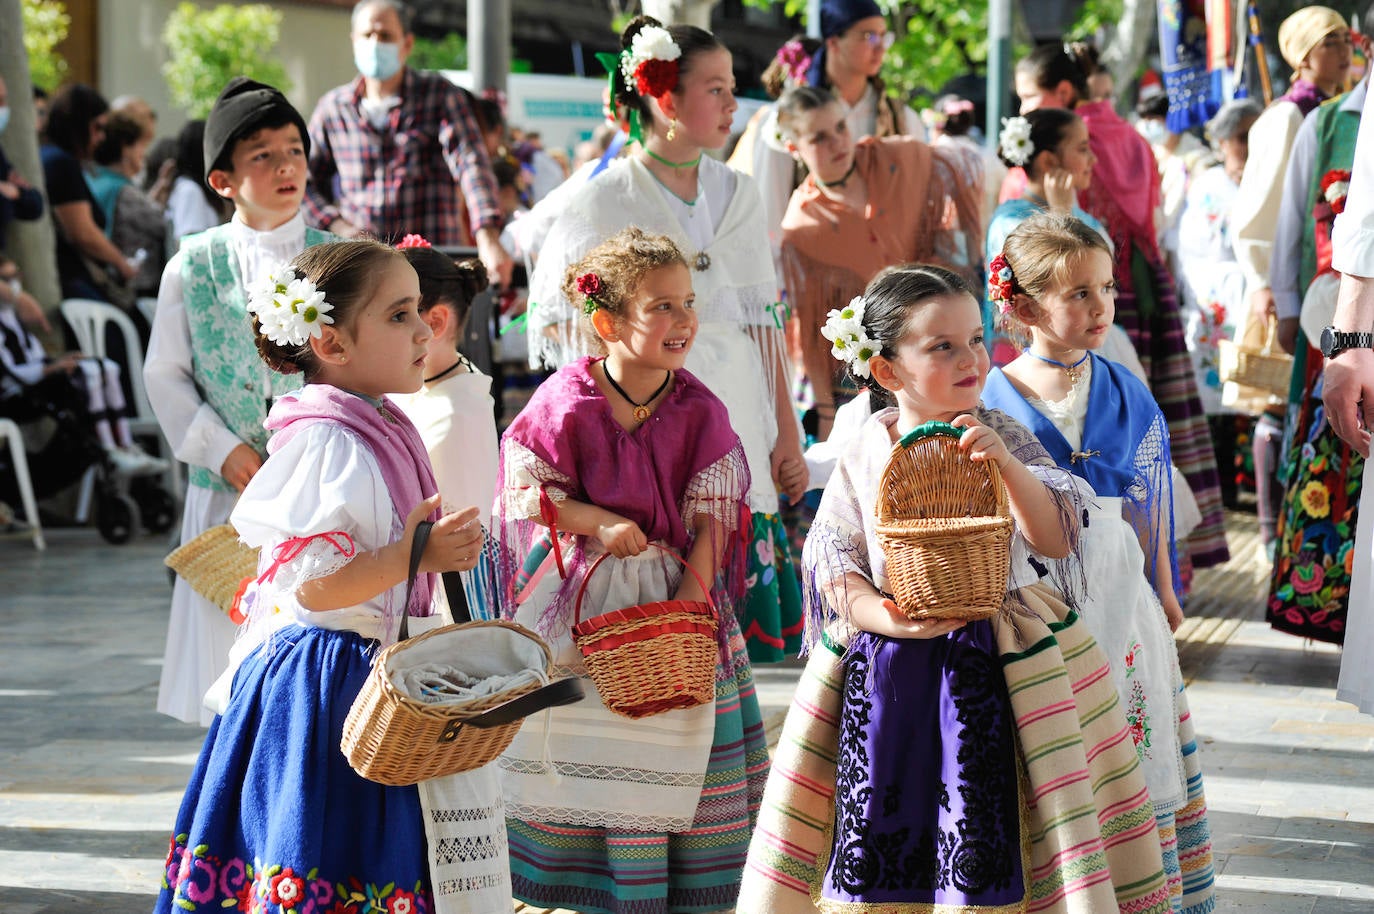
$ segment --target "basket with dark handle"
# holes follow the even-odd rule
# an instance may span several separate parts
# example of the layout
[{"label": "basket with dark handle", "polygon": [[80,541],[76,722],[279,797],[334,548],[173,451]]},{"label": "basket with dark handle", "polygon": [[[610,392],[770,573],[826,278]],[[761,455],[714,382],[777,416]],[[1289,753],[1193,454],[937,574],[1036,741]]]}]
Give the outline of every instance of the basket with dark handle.
[{"label": "basket with dark handle", "polygon": [[[372,668],[345,721],[341,747],[351,766],[363,777],[382,784],[401,786],[481,767],[502,754],[514,738],[524,718],[545,709],[577,702],[584,694],[578,678],[566,678],[539,685],[531,683],[458,705],[426,703],[397,689],[388,673],[388,664],[394,657],[432,639],[462,639],[463,633],[485,628],[508,629],[513,637],[526,638],[536,643],[544,658],[545,674],[552,669],[551,651],[538,636],[517,624],[500,621],[472,621],[464,608],[465,619],[408,639],[408,612],[403,612],[399,640],[375,657]],[[417,526],[411,546],[404,608],[408,608],[424,547],[433,524],[426,521]]]}]

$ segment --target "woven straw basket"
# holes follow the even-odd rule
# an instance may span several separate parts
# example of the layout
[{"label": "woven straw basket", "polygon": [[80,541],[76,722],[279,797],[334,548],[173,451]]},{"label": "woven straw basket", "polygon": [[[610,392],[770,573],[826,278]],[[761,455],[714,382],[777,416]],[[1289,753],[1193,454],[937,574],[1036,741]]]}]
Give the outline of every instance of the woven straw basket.
[{"label": "woven straw basket", "polygon": [[[432,778],[476,769],[492,761],[510,746],[524,718],[490,727],[466,726],[468,720],[540,688],[538,681],[458,705],[430,704],[408,696],[392,682],[391,675],[415,656],[430,655],[456,661],[462,658],[500,668],[504,659],[509,669],[470,670],[475,677],[533,667],[551,673],[552,659],[548,646],[538,636],[518,624],[497,621],[482,621],[445,626],[393,644],[379,654],[345,721],[341,747],[352,768],[368,780],[391,786],[406,786]],[[487,649],[474,650],[474,639],[488,642]]]},{"label": "woven straw basket", "polygon": [[930,422],[917,427],[897,442],[881,476],[876,509],[878,538],[886,559],[886,574],[896,603],[910,619],[985,619],[995,614],[1003,603],[1010,564],[1011,521],[1005,488],[995,461],[972,461],[958,446],[960,430],[945,423]]},{"label": "woven straw basket", "polygon": [[[620,609],[582,621],[581,612],[588,580],[610,553],[602,554],[588,570],[576,598],[573,637],[582,654],[588,671],[607,709],[633,720],[676,709],[695,707],[715,700],[715,672],[718,654],[716,639],[718,621],[714,607],[708,602],[673,600],[653,602]],[[711,591],[693,568],[670,550],[663,549],[696,578],[704,593]]]},{"label": "woven straw basket", "polygon": [[241,543],[236,530],[229,523],[212,527],[175,550],[165,558],[164,564],[185,580],[194,591],[218,607],[237,623],[243,622],[234,606],[235,598],[242,588],[245,580],[256,576],[259,551]]},{"label": "woven straw basket", "polygon": [[1263,345],[1257,349],[1245,342],[1226,339],[1218,340],[1218,373],[1221,380],[1252,388],[1281,397],[1287,397],[1292,373],[1292,357],[1276,347],[1277,319],[1272,317],[1268,321]]}]

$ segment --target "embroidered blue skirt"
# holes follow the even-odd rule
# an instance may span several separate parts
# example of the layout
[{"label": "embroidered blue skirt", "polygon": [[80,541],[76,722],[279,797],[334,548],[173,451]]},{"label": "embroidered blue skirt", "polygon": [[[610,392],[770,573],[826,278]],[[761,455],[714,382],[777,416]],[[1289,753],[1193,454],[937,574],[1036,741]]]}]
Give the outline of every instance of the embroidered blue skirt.
[{"label": "embroidered blue skirt", "polygon": [[375,643],[353,633],[297,627],[285,629],[248,657],[236,675],[228,709],[213,722],[187,788],[172,837],[156,912],[247,910],[299,914],[363,910],[408,914],[432,910],[424,824],[417,788],[384,786],[362,779],[349,766],[339,747],[345,718],[369,671]]},{"label": "embroidered blue skirt", "polygon": [[885,910],[930,905],[965,911],[1019,904],[1025,894],[1015,735],[1011,711],[991,625],[977,620],[946,636],[927,640],[892,639],[864,632],[857,635],[845,655],[832,844],[824,868],[821,894],[833,907],[875,905]]}]

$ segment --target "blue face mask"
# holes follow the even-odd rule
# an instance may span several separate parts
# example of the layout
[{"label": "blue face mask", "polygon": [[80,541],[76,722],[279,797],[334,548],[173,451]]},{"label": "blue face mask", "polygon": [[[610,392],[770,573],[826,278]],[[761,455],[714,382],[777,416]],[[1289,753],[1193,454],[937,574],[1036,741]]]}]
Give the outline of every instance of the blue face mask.
[{"label": "blue face mask", "polygon": [[399,43],[384,43],[371,38],[353,41],[353,47],[355,64],[358,70],[364,77],[385,81],[400,71],[401,65]]},{"label": "blue face mask", "polygon": [[0,106],[0,133],[3,133],[9,123],[10,117],[10,108],[7,106]]},{"label": "blue face mask", "polygon": [[1153,145],[1161,145],[1168,139],[1169,133],[1165,121],[1156,119],[1143,119],[1140,123],[1140,133]]}]

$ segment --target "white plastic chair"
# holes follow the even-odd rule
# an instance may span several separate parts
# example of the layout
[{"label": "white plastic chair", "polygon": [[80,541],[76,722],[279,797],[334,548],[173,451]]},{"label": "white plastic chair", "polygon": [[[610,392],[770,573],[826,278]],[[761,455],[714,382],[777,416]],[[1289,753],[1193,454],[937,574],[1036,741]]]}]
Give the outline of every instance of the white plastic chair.
[{"label": "white plastic chair", "polygon": [[[84,355],[101,358],[106,357],[106,327],[111,324],[118,328],[123,338],[127,363],[124,369],[129,377],[132,391],[134,417],[129,420],[130,430],[136,434],[154,435],[158,443],[159,455],[168,460],[169,467],[163,479],[175,499],[182,498],[181,468],[165,438],[148,400],[143,375],[143,352],[137,329],[131,319],[117,307],[101,301],[72,298],[61,302],[61,312],[75,334],[79,348]],[[77,514],[83,520],[88,510],[92,480],[89,475],[83,483]]]},{"label": "white plastic chair", "polygon": [[19,426],[10,419],[0,419],[0,439],[8,442],[9,453],[22,503],[26,522],[29,526],[35,547],[39,551],[45,551],[46,545],[42,531],[28,467],[24,442]]}]

